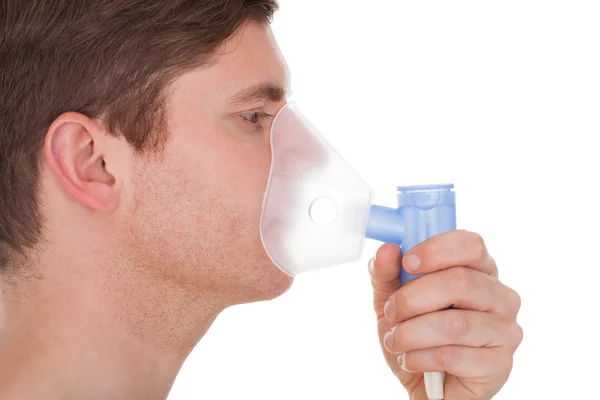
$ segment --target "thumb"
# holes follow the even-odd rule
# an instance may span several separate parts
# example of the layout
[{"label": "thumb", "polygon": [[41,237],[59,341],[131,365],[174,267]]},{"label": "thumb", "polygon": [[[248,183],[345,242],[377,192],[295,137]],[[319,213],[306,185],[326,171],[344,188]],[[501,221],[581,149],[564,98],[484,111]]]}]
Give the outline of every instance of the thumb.
[{"label": "thumb", "polygon": [[376,254],[376,257],[369,262],[369,269],[373,289],[374,303],[374,307],[378,320],[384,316],[384,307],[389,297],[397,291],[401,287],[400,280],[400,275],[402,252],[398,245],[391,243],[386,243],[380,247]]}]

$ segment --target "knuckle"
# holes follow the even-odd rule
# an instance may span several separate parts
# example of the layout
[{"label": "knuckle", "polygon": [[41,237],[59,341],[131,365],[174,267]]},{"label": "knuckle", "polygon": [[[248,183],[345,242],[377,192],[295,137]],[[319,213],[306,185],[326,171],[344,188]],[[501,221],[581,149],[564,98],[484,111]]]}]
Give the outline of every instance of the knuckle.
[{"label": "knuckle", "polygon": [[458,311],[453,313],[449,313],[449,317],[444,321],[443,328],[445,334],[449,337],[454,339],[462,337],[469,333],[471,328],[471,323],[468,314],[464,311]]},{"label": "knuckle", "polygon": [[457,347],[453,346],[444,346],[437,349],[435,356],[435,361],[439,367],[443,370],[447,370],[457,362],[458,354]]},{"label": "knuckle", "polygon": [[524,336],[523,328],[517,323],[514,324],[513,334],[514,342],[516,347],[517,347],[522,343]]},{"label": "knuckle", "polygon": [[472,293],[478,289],[479,283],[478,277],[474,274],[472,270],[464,267],[457,267],[452,270],[453,277],[452,275],[451,280],[455,283],[460,294],[468,294]]},{"label": "knuckle", "polygon": [[509,289],[507,297],[508,299],[508,304],[510,308],[510,309],[516,316],[520,310],[522,304],[522,300],[520,296],[514,289],[508,288]]},{"label": "knuckle", "polygon": [[496,369],[496,373],[504,380],[508,379],[510,375],[513,368],[514,361],[512,356],[508,355],[498,355],[497,360],[495,363]]},{"label": "knuckle", "polygon": [[488,273],[493,276],[498,276],[498,269],[496,261],[493,257],[489,256],[489,269]]},{"label": "knuckle", "polygon": [[482,259],[488,256],[488,253],[485,242],[483,238],[480,234],[473,232],[469,232],[468,241],[468,246],[472,249],[474,256],[478,259]]},{"label": "knuckle", "polygon": [[388,289],[385,284],[384,284],[380,282],[375,279],[371,279],[371,281],[372,289],[378,292],[386,292]]}]

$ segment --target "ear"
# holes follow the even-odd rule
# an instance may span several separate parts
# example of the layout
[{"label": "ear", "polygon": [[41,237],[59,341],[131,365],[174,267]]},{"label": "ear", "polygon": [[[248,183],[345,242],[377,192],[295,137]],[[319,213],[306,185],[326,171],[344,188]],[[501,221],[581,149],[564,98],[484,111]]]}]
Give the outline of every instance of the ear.
[{"label": "ear", "polygon": [[53,122],[47,133],[44,148],[44,154],[45,160],[66,193],[74,200],[96,211],[102,212],[111,211],[118,207],[120,196],[120,189],[114,174],[110,172],[111,165],[107,165],[106,152],[110,150],[108,134],[99,123],[79,113],[70,112],[62,115]]}]

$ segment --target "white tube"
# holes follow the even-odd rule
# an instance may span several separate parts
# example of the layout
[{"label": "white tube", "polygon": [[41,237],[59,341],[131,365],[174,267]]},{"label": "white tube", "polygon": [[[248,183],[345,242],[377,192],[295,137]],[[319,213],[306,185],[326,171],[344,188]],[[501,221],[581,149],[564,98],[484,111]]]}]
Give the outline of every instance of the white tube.
[{"label": "white tube", "polygon": [[444,396],[444,386],[445,372],[428,372],[424,374],[424,382],[427,395],[429,400],[443,400]]}]

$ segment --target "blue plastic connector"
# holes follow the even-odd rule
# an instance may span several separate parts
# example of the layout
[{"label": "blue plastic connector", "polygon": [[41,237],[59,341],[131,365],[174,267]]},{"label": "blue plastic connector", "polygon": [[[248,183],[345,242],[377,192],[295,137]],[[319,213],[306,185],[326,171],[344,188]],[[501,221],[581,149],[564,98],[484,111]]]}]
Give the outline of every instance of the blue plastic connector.
[{"label": "blue plastic connector", "polygon": [[[453,184],[443,184],[439,185],[426,185],[398,187],[398,209],[373,205],[371,209],[365,237],[383,242],[397,243],[401,248],[404,254],[420,243],[438,234],[456,230],[456,202]],[[402,267],[400,277],[402,285],[420,276],[408,274]]]}]

